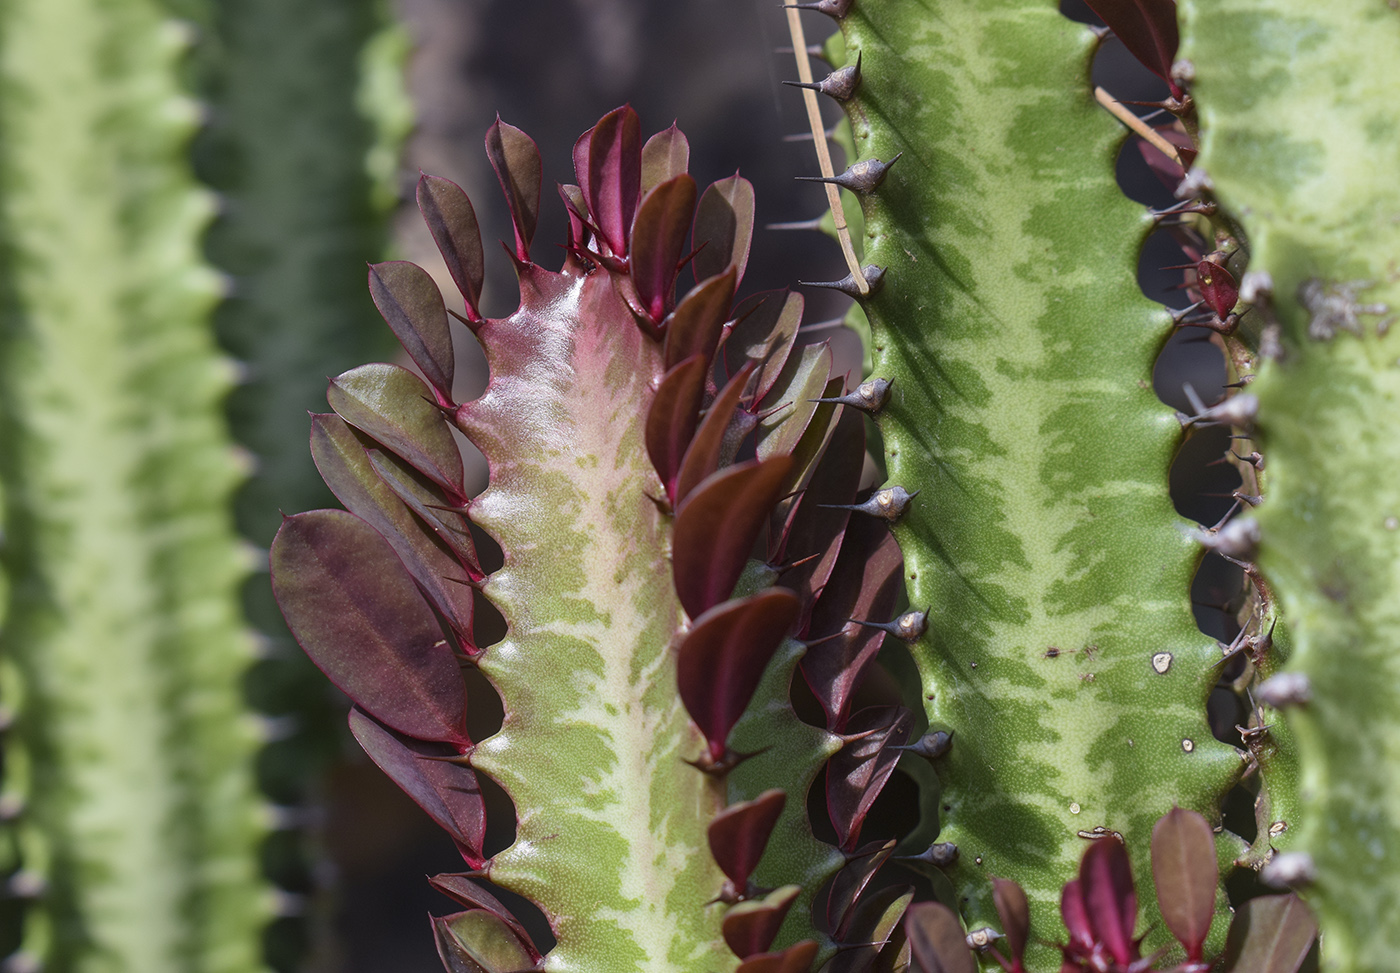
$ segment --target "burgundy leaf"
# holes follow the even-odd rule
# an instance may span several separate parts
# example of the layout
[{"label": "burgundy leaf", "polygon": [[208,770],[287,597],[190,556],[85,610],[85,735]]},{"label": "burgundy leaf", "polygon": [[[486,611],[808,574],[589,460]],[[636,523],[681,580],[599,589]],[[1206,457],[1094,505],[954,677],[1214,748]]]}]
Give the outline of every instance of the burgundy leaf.
[{"label": "burgundy leaf", "polygon": [[440,874],[429,878],[429,883],[436,889],[462,905],[472,909],[484,909],[499,917],[538,960],[539,954],[524,927],[496,897],[466,874]]},{"label": "burgundy leaf", "polygon": [[906,912],[905,931],[911,947],[912,973],[977,973],[977,963],[966,943],[965,935],[959,920],[951,910],[937,902],[919,902],[911,905]]},{"label": "burgundy leaf", "polygon": [[676,479],[675,500],[678,505],[699,484],[718,469],[726,436],[748,380],[750,371],[748,366],[730,381],[714,400],[695,433],[683,459]]},{"label": "burgundy leaf", "polygon": [[755,197],[752,185],[737,174],[718,181],[707,188],[701,197],[696,211],[692,246],[696,252],[692,268],[698,283],[732,268],[736,269],[736,285],[743,278],[752,239],[755,207]]},{"label": "burgundy leaf", "polygon": [[650,137],[642,148],[642,174],[641,190],[644,195],[659,184],[688,171],[689,151],[689,142],[674,122],[671,127]]},{"label": "burgundy leaf", "polygon": [[627,256],[628,237],[640,196],[641,172],[641,146],[640,121],[635,111],[628,105],[614,110],[603,117],[575,146],[576,173],[594,225],[613,254],[619,257]]},{"label": "burgundy leaf", "polygon": [[1227,317],[1233,309],[1239,298],[1239,287],[1233,276],[1219,260],[1224,259],[1213,254],[1199,262],[1196,266],[1197,286],[1208,307],[1221,319]]},{"label": "burgundy leaf", "polygon": [[723,757],[729,732],[747,707],[769,661],[791,628],[800,606],[795,595],[785,589],[771,588],[749,598],[721,603],[698,617],[678,650],[677,677],[680,697],[687,710],[708,741],[710,759],[717,761]]},{"label": "burgundy leaf", "polygon": [[441,293],[427,272],[415,264],[404,261],[390,261],[369,267],[369,287],[374,303],[410,357],[437,392],[437,400],[445,404],[451,401],[455,361],[446,312]]},{"label": "burgundy leaf", "polygon": [[676,479],[686,452],[695,434],[704,394],[707,364],[699,354],[686,358],[668,371],[659,384],[646,420],[645,437],[649,457],[664,485],[673,505],[678,502]]},{"label": "burgundy leaf", "polygon": [[[736,894],[744,894],[750,876],[758,864],[774,827],[786,803],[786,793],[779,789],[764,791],[754,800],[732,804],[715,816],[708,828],[708,839],[712,855],[733,886]],[[766,944],[755,951],[766,949]]]},{"label": "burgundy leaf", "polygon": [[1014,970],[1020,970],[1029,931],[1029,910],[1027,898],[1023,889],[1014,881],[992,877],[994,902],[1002,924]]},{"label": "burgundy leaf", "polygon": [[391,730],[356,707],[350,711],[349,724],[352,733],[371,760],[456,841],[469,865],[478,869],[486,863],[481,850],[485,832],[485,807],[476,776],[472,769],[447,759],[461,757],[460,749],[450,744],[417,740]]},{"label": "burgundy leaf", "polygon": [[1174,98],[1181,98],[1184,92],[1172,79],[1171,70],[1179,44],[1176,5],[1174,0],[1086,0],[1088,5],[1120,39],[1128,51],[1152,72],[1167,82]]},{"label": "burgundy leaf", "polygon": [[864,973],[873,963],[876,956],[898,928],[901,920],[913,896],[913,887],[906,885],[892,885],[872,891],[861,897],[841,938],[846,947],[823,969],[823,973]]},{"label": "burgundy leaf", "polygon": [[538,148],[532,139],[519,129],[501,121],[498,114],[496,121],[487,132],[485,141],[487,153],[507,201],[511,213],[515,237],[515,256],[523,263],[529,262],[529,248],[537,223],[541,197],[542,169]]},{"label": "burgundy leaf", "polygon": [[631,233],[630,277],[636,288],[642,307],[653,322],[659,323],[674,306],[675,283],[695,205],[696,185],[689,175],[681,174],[657,186],[648,193],[637,210]]},{"label": "burgundy leaf", "polygon": [[903,555],[887,526],[875,517],[854,517],[846,528],[835,567],[814,608],[808,628],[809,648],[801,663],[803,675],[826,713],[829,729],[840,730],[845,722],[850,700],[865,671],[877,655],[886,633],[878,629],[846,622],[847,619],[883,621],[889,618],[903,589]]},{"label": "burgundy leaf", "polygon": [[1161,914],[1168,928],[1185,949],[1190,961],[1202,959],[1202,947],[1209,932],[1214,914],[1218,879],[1217,861],[1213,831],[1207,820],[1196,812],[1174,807],[1155,824],[1153,831],[1151,849],[1152,870]]},{"label": "burgundy leaf", "polygon": [[792,350],[802,317],[804,302],[800,294],[784,290],[758,293],[744,300],[735,310],[736,322],[724,340],[725,374],[732,375],[748,361],[758,362],[760,367],[754,377],[752,395],[756,401],[765,398],[779,378]]},{"label": "burgundy leaf", "polygon": [[509,926],[499,917],[487,910],[472,910],[445,917],[431,917],[438,953],[448,973],[523,973],[537,968],[536,961]]},{"label": "burgundy leaf", "polygon": [[273,542],[270,555],[273,591],[292,632],[309,657],[342,690],[369,713],[396,730],[417,738],[470,745],[465,728],[466,697],[459,664],[430,608],[386,541],[367,523],[344,511],[322,510],[286,517]]},{"label": "burgundy leaf", "polygon": [[377,363],[360,366],[344,373],[332,380],[326,396],[331,407],[347,422],[397,454],[444,489],[450,497],[465,502],[464,473],[460,452],[446,418],[434,403],[432,394],[417,376],[400,366]]},{"label": "burgundy leaf", "polygon": [[736,276],[732,270],[699,284],[684,296],[666,323],[665,358],[668,369],[681,360],[694,354],[702,354],[707,363],[713,360],[735,292]]},{"label": "burgundy leaf", "polygon": [[843,931],[854,920],[856,904],[875,875],[890,857],[896,844],[891,840],[881,843],[871,843],[849,855],[847,864],[838,871],[829,888],[824,905],[814,904],[813,916],[824,916],[824,928],[838,939],[843,938]]},{"label": "burgundy leaf", "polygon": [[[817,403],[812,400],[827,396],[832,360],[831,352],[826,342],[804,347],[798,356],[791,358],[772,390],[762,403],[763,408],[778,410],[759,425],[757,451],[759,458],[793,453],[811,426],[818,426],[821,437],[825,438],[826,426],[813,418],[819,413],[829,418],[833,406],[829,403]],[[795,474],[806,468],[804,464],[796,464]],[[802,459],[811,460],[809,454]]]},{"label": "burgundy leaf", "polygon": [[1081,882],[1078,878],[1067,882],[1062,889],[1061,898],[1062,920],[1069,932],[1069,950],[1086,956],[1094,950],[1095,934],[1090,924],[1082,890]]},{"label": "burgundy leaf", "polygon": [[733,466],[714,474],[694,490],[679,507],[673,530],[673,574],[679,601],[692,619],[730,597],[769,513],[781,495],[782,485],[793,463],[789,457],[780,456],[764,461],[755,460]]},{"label": "burgundy leaf", "polygon": [[385,539],[431,603],[445,616],[463,648],[472,645],[473,594],[469,586],[472,577],[451,549],[420,522],[376,472],[359,438],[343,420],[331,413],[312,416],[311,453],[322,478],[348,511],[368,523]]},{"label": "burgundy leaf", "polygon": [[1127,853],[1122,841],[1111,836],[1090,842],[1081,861],[1079,878],[1083,902],[1095,940],[1104,944],[1111,956],[1121,965],[1126,966],[1140,957],[1133,935],[1137,919],[1137,900]]},{"label": "burgundy leaf", "polygon": [[[465,517],[466,508],[444,497],[440,488],[395,454],[376,448],[367,448],[367,455],[374,471],[385,484],[404,504],[436,533],[440,541],[448,546],[464,566],[470,579],[480,581],[484,576]],[[371,439],[366,446],[374,445]]]},{"label": "burgundy leaf", "polygon": [[810,973],[812,963],[818,952],[817,944],[810,940],[803,940],[779,952],[764,953],[749,957],[735,969],[735,973]]},{"label": "burgundy leaf", "polygon": [[587,208],[581,189],[576,185],[567,184],[558,186],[559,195],[564,202],[569,222],[568,247],[570,251],[582,246],[588,231],[586,225]]},{"label": "burgundy leaf", "polygon": [[1304,903],[1294,894],[1254,898],[1243,902],[1236,910],[1227,938],[1224,969],[1229,973],[1296,973],[1302,966],[1316,938],[1318,929],[1315,919]]},{"label": "burgundy leaf", "polygon": [[485,273],[483,249],[478,222],[469,197],[456,183],[440,177],[423,174],[418,182],[416,194],[417,204],[448,270],[464,300],[468,316],[473,321],[480,320],[479,301]]},{"label": "burgundy leaf", "polygon": [[744,959],[766,951],[772,944],[791,906],[802,890],[797,886],[789,885],[777,889],[760,900],[742,902],[730,909],[723,918],[721,927],[726,943],[737,956]]},{"label": "burgundy leaf", "polygon": [[843,731],[850,738],[827,766],[827,801],[829,814],[842,850],[849,852],[857,845],[865,817],[898,763],[901,747],[907,742],[911,725],[910,715],[902,706],[867,708],[854,715]]}]

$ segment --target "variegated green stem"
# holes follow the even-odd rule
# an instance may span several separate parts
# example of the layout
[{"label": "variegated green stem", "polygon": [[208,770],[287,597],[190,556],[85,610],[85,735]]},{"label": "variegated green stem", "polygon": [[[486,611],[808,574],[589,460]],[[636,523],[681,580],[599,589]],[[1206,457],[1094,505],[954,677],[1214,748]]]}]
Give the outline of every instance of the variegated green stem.
[{"label": "variegated green stem", "polygon": [[1184,2],[1184,56],[1195,64],[1204,145],[1196,168],[1206,174],[1221,202],[1236,213],[1250,236],[1253,272],[1266,274],[1272,298],[1259,309],[1273,327],[1264,344],[1269,354],[1250,390],[1259,396],[1259,438],[1269,469],[1269,497],[1258,513],[1261,567],[1277,593],[1294,635],[1294,654],[1285,671],[1303,674],[1310,682],[1312,701],[1287,715],[1301,752],[1303,813],[1294,846],[1310,855],[1317,882],[1308,897],[1322,920],[1325,966],[1345,971],[1394,969],[1400,934],[1394,919],[1400,892],[1393,863],[1400,854],[1400,777],[1396,774],[1400,703],[1400,483],[1400,338],[1386,328],[1391,310],[1400,306],[1400,193],[1392,176],[1400,164],[1400,137],[1393,95],[1400,82],[1400,13],[1387,4],[1352,0],[1320,6],[1285,0],[1244,0],[1207,4]]},{"label": "variegated green stem", "polygon": [[23,952],[52,971],[243,971],[259,969],[260,930],[268,915],[267,893],[257,874],[256,849],[264,833],[251,779],[256,730],[243,709],[238,682],[252,655],[238,612],[237,589],[250,567],[233,538],[227,506],[239,476],[220,412],[232,370],[214,349],[208,321],[219,290],[197,247],[213,205],[193,183],[183,158],[197,114],[174,80],[187,38],[154,2],[93,3],[88,0],[9,0],[0,6],[0,146],[4,244],[3,389],[4,568],[10,579],[3,643],[6,700],[19,709],[7,742],[7,800],[18,807],[22,866],[38,896],[25,917]]},{"label": "variegated green stem", "polygon": [[[1240,771],[1238,755],[1211,737],[1203,709],[1220,653],[1196,628],[1187,599],[1197,555],[1168,497],[1166,473],[1181,427],[1150,389],[1153,362],[1168,333],[1163,314],[1137,290],[1135,263],[1145,218],[1114,183],[1115,124],[1094,104],[1087,79],[1093,38],[1046,1],[944,2],[935,9],[861,0],[842,24],[849,55],[861,54],[864,81],[848,108],[863,157],[904,156],[866,206],[866,260],[888,268],[883,289],[866,305],[874,330],[874,372],[895,382],[895,395],[881,418],[890,482],[921,492],[898,528],[913,605],[931,607],[929,633],[915,646],[933,727],[955,731],[953,750],[942,765],[944,833],[961,851],[952,871],[970,926],[997,925],[988,878],[995,875],[1020,881],[1031,899],[1036,940],[1062,939],[1055,904],[1094,827],[1120,831],[1132,849],[1146,848],[1152,823],[1176,803],[1215,817],[1220,796]],[[1030,964],[1051,965],[1053,951],[1033,944]],[[1138,854],[1139,884],[1145,886],[1147,855]]]},{"label": "variegated green stem", "polygon": [[491,486],[472,503],[471,515],[505,550],[505,563],[483,589],[511,624],[505,640],[487,649],[480,664],[506,703],[502,731],[478,744],[472,764],[503,784],[517,808],[517,841],[489,864],[490,879],[535,901],[548,913],[560,942],[544,961],[548,970],[706,971],[731,969],[735,962],[718,933],[722,906],[713,902],[724,880],[708,849],[705,829],[725,803],[724,782],[687,766],[705,747],[676,692],[676,661],[671,642],[684,616],[672,584],[669,517],[654,502],[664,492],[642,442],[651,382],[661,374],[661,346],[635,326],[606,274],[560,276],[530,266],[521,288],[536,291],[511,318],[486,323],[481,333],[494,381],[463,423],[491,464]]}]

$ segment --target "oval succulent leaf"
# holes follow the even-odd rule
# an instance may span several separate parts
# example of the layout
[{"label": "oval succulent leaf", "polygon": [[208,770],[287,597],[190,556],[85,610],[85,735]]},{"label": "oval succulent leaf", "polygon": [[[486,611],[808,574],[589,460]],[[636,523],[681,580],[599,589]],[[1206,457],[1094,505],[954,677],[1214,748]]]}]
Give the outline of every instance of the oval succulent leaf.
[{"label": "oval succulent leaf", "polygon": [[882,843],[876,842],[868,844],[847,855],[847,865],[837,873],[827,893],[823,911],[825,916],[825,928],[840,938],[842,928],[847,928],[854,918],[856,905],[876,874],[891,857],[896,843],[892,840]]},{"label": "oval succulent leaf", "polygon": [[1085,911],[1096,941],[1101,942],[1119,964],[1127,966],[1139,957],[1133,934],[1137,919],[1137,900],[1127,853],[1122,841],[1113,835],[1089,843],[1081,863],[1079,881]]},{"label": "oval succulent leaf", "polygon": [[440,874],[429,878],[429,883],[437,890],[470,909],[485,909],[500,918],[529,950],[538,957],[538,952],[525,929],[499,900],[468,874]]},{"label": "oval succulent leaf", "polygon": [[693,491],[677,511],[673,535],[673,570],[675,587],[682,606],[692,619],[730,597],[770,511],[780,498],[783,483],[793,464],[788,456],[777,456],[765,461],[754,460],[717,472]]},{"label": "oval succulent leaf", "polygon": [[482,849],[486,826],[484,802],[474,770],[450,760],[461,756],[460,748],[449,744],[417,740],[395,732],[357,708],[350,710],[349,729],[371,760],[454,839],[470,867],[479,868],[485,864]]},{"label": "oval succulent leaf", "polygon": [[722,274],[702,281],[684,296],[666,323],[665,355],[668,369],[681,360],[694,354],[702,354],[708,363],[714,358],[737,286],[736,270],[731,269]]},{"label": "oval succulent leaf", "polygon": [[434,403],[432,394],[417,376],[400,366],[378,363],[357,367],[333,379],[327,393],[328,402],[344,420],[396,453],[445,490],[450,497],[463,499],[464,472],[460,452],[442,412]]},{"label": "oval succulent leaf", "polygon": [[733,268],[736,272],[736,283],[741,280],[746,266],[752,239],[755,208],[755,198],[752,184],[737,174],[709,185],[701,197],[696,211],[692,247],[696,251],[693,265],[696,281],[702,281]]},{"label": "oval succulent leaf", "polygon": [[856,847],[866,815],[898,763],[902,746],[907,742],[912,720],[904,707],[878,707],[862,710],[853,716],[844,731],[851,738],[830,762],[827,771],[827,807],[841,848],[849,852]]},{"label": "oval succulent leaf", "polygon": [[875,957],[891,939],[913,898],[913,887],[905,885],[891,885],[872,892],[861,898],[844,930],[843,941],[857,947],[844,949],[822,973],[864,973],[871,965]]},{"label": "oval succulent leaf", "polygon": [[1002,923],[1003,932],[1006,938],[1007,950],[1014,966],[1019,968],[1023,957],[1029,933],[1029,904],[1024,890],[1014,881],[994,877],[992,881],[994,902]]},{"label": "oval succulent leaf", "polygon": [[725,914],[721,927],[726,943],[735,954],[743,959],[765,952],[770,948],[791,906],[801,892],[798,886],[790,885],[774,890],[762,899],[743,902],[733,907]]},{"label": "oval succulent leaf", "polygon": [[455,362],[445,306],[438,288],[426,271],[415,264],[405,261],[393,261],[370,266],[369,288],[376,306],[410,357],[437,392],[441,402],[450,401]]},{"label": "oval succulent leaf", "polygon": [[642,152],[642,174],[641,189],[644,194],[656,186],[688,171],[689,144],[687,139],[674,122],[669,128],[650,137],[644,145]]},{"label": "oval succulent leaf", "polygon": [[786,803],[786,794],[781,790],[773,789],[764,792],[753,800],[730,805],[714,818],[707,831],[710,849],[721,869],[733,884],[736,894],[743,894],[748,884],[749,877],[757,866],[773,829]]},{"label": "oval succulent leaf", "polygon": [[704,393],[708,362],[699,354],[686,358],[676,365],[662,378],[647,414],[645,434],[648,455],[662,481],[673,504],[678,503],[677,477],[687,450],[695,434]]},{"label": "oval succulent leaf", "polygon": [[432,921],[439,956],[449,973],[523,973],[537,968],[534,959],[509,926],[495,914],[486,910],[470,910],[447,917],[434,917]]},{"label": "oval succulent leaf", "polygon": [[445,178],[423,174],[418,181],[416,192],[417,204],[448,270],[464,300],[470,319],[479,320],[478,306],[485,273],[484,254],[478,222],[470,199],[461,187]]},{"label": "oval succulent leaf", "polygon": [[451,549],[422,523],[377,473],[363,445],[350,426],[333,413],[312,416],[311,453],[322,478],[348,511],[372,526],[390,546],[431,603],[447,618],[460,644],[470,646],[473,638],[471,577]]},{"label": "oval succulent leaf", "polygon": [[967,946],[961,923],[951,910],[937,902],[919,902],[910,906],[906,913],[905,930],[911,947],[912,969],[922,973],[977,973],[977,963]]},{"label": "oval succulent leaf", "polygon": [[679,648],[677,663],[678,687],[683,704],[708,741],[710,758],[717,761],[724,756],[728,735],[750,701],[768,663],[796,619],[800,606],[797,596],[784,589],[770,589],[745,599],[725,602],[700,615]]},{"label": "oval succulent leaf", "polygon": [[489,129],[485,139],[487,153],[507,201],[511,215],[515,234],[515,255],[520,262],[528,262],[530,244],[537,225],[542,185],[542,169],[538,148],[532,139],[521,130],[501,121],[498,115],[496,121]]},{"label": "oval succulent leaf", "polygon": [[322,510],[287,517],[271,546],[272,585],[280,607],[298,643],[331,681],[373,716],[398,731],[419,739],[469,744],[465,729],[465,692],[459,664],[434,615],[388,543],[367,523],[344,511]]},{"label": "oval succulent leaf", "polygon": [[1171,77],[1171,70],[1179,44],[1176,4],[1173,0],[1086,0],[1089,7],[1097,14],[1122,42],[1129,52],[1151,71],[1168,83],[1174,97],[1181,97],[1183,92]]},{"label": "oval succulent leaf", "polygon": [[1307,956],[1317,935],[1318,926],[1307,906],[1295,894],[1262,897],[1248,900],[1238,907],[1228,935],[1224,967],[1227,973],[1297,973]]},{"label": "oval succulent leaf", "polygon": [[1189,810],[1175,808],[1159,820],[1152,833],[1152,867],[1159,909],[1168,928],[1185,949],[1189,960],[1196,961],[1202,959],[1202,948],[1210,929],[1215,910],[1218,874],[1214,835],[1211,827],[1204,817]]},{"label": "oval succulent leaf", "polygon": [[577,142],[574,151],[576,175],[593,222],[611,253],[621,258],[627,256],[629,234],[640,195],[641,173],[641,149],[640,120],[631,106],[623,106],[607,114]]},{"label": "oval succulent leaf", "polygon": [[759,370],[755,373],[752,395],[755,401],[762,401],[780,378],[792,351],[803,313],[804,300],[799,293],[782,290],[757,293],[741,302],[735,310],[735,323],[724,340],[724,357],[726,373],[731,376],[748,361],[759,362]]},{"label": "oval succulent leaf", "polygon": [[748,958],[736,968],[735,973],[808,973],[818,952],[818,945],[812,941],[803,941],[777,952],[759,954]]},{"label": "oval succulent leaf", "polygon": [[371,448],[366,452],[374,471],[388,488],[415,514],[434,531],[438,539],[454,552],[472,583],[482,580],[483,574],[470,531],[466,524],[467,507],[451,503],[439,488],[397,455],[384,450]]},{"label": "oval succulent leaf", "polygon": [[779,409],[774,415],[759,424],[757,451],[760,458],[793,452],[806,434],[820,408],[830,417],[832,405],[812,401],[827,396],[832,357],[828,344],[824,343],[804,347],[798,357],[789,359],[788,365],[763,402],[763,407]]},{"label": "oval succulent leaf", "polygon": [[695,206],[696,190],[695,182],[689,175],[681,174],[653,188],[642,201],[636,213],[631,236],[630,274],[643,308],[653,322],[660,322],[674,305],[675,285],[687,233]]},{"label": "oval succulent leaf", "polygon": [[718,469],[727,433],[740,403],[751,369],[747,367],[729,381],[710,406],[694,435],[683,459],[676,478],[675,500],[679,504],[697,486]]}]

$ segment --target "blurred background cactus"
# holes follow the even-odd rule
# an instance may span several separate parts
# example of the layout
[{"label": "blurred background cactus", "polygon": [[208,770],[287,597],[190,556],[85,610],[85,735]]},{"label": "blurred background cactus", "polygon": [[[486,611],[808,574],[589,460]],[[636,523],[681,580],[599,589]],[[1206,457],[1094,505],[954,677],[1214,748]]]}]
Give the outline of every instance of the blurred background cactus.
[{"label": "blurred background cactus", "polygon": [[[1310,922],[1262,883],[1298,887],[1318,911],[1328,968],[1392,968],[1394,628],[1393,359],[1395,107],[1385,98],[1400,41],[1394,9],[1353,0],[1320,11],[1284,0],[1183,3],[1179,62],[1171,0],[1093,3],[1118,36],[1071,24],[1101,21],[1082,3],[824,2],[801,16],[821,58],[859,80],[818,111],[847,162],[899,159],[878,188],[846,180],[854,256],[884,271],[881,289],[850,308],[838,289],[807,289],[806,340],[831,339],[832,374],[895,379],[863,475],[918,494],[896,527],[908,590],[873,622],[928,610],[925,634],[910,620],[871,667],[861,651],[787,684],[799,650],[790,639],[731,741],[754,750],[787,725],[789,766],[754,758],[730,774],[727,801],[768,814],[768,786],[790,791],[757,887],[826,874],[822,840],[853,854],[860,887],[812,921],[805,888],[776,946],[871,936],[886,948],[840,951],[831,969],[965,968],[948,924],[925,906],[893,924],[909,898],[941,900],[1014,967],[1086,966],[1133,966],[1135,931],[1174,962],[1222,955],[1228,969],[1290,970],[1303,960]],[[445,903],[420,877],[462,861],[452,841],[345,746],[343,702],[296,650],[272,604],[263,555],[279,516],[329,502],[307,454],[305,411],[324,411],[325,378],[394,350],[364,287],[364,263],[397,255],[423,264],[446,292],[455,285],[408,203],[420,168],[458,181],[477,199],[483,239],[515,239],[479,141],[497,112],[539,139],[546,180],[568,181],[568,147],[589,122],[629,99],[654,131],[679,118],[699,187],[741,170],[758,188],[757,231],[740,295],[849,273],[820,233],[769,234],[766,222],[821,228],[822,189],[788,181],[817,172],[812,156],[802,101],[777,83],[794,75],[784,12],[761,5],[585,0],[544,4],[215,0],[10,2],[0,14],[0,191],[5,246],[0,401],[3,513],[4,897],[0,918],[7,969],[437,969],[422,913]],[[1164,889],[1153,823],[1178,804],[1215,823],[1222,892],[1208,904],[1249,921],[1204,921],[1203,866]],[[712,953],[719,967],[794,901],[782,890],[734,908],[745,933]],[[487,260],[480,313],[504,318],[516,307],[509,260]],[[484,358],[458,340],[454,401],[471,401],[486,385]],[[546,185],[535,260],[564,239],[565,208]],[[909,709],[866,726],[849,709],[855,664],[866,666],[861,701]],[[464,446],[463,496],[486,486],[485,462]],[[849,790],[812,762],[823,749],[842,749]],[[1123,835],[1128,856],[1080,855],[1109,832]],[[482,846],[504,848],[514,830],[497,810]],[[480,645],[499,637],[501,620],[478,603]],[[1262,953],[1246,928],[1297,934]],[[540,943],[540,918],[505,896]],[[898,848],[856,851],[863,840],[904,837]],[[1104,103],[1138,133],[1124,144]],[[498,565],[479,531],[485,574]],[[770,967],[799,969],[800,949]]]}]

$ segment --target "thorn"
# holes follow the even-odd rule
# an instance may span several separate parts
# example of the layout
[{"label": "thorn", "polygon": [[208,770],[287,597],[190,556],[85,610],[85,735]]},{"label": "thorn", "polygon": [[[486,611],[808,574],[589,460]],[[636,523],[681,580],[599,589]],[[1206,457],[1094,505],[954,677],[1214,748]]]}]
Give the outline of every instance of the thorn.
[{"label": "thorn", "polygon": [[936,760],[946,755],[951,750],[953,739],[953,733],[939,730],[926,733],[914,744],[899,747],[894,749],[909,752],[922,757],[931,761]]},{"label": "thorn", "polygon": [[1244,493],[1240,490],[1235,490],[1231,495],[1234,499],[1242,501],[1252,507],[1257,506],[1262,503],[1263,497]]},{"label": "thorn", "polygon": [[928,627],[927,612],[909,611],[888,622],[881,623],[856,619],[847,619],[848,622],[883,631],[906,642],[915,642],[925,634]]},{"label": "thorn", "polygon": [[1175,327],[1184,327],[1183,322],[1188,316],[1202,308],[1206,302],[1201,300],[1192,304],[1185,308],[1177,310],[1168,309],[1168,312]]},{"label": "thorn", "polygon": [[1214,406],[1206,407],[1190,383],[1183,383],[1182,389],[1196,414],[1183,418],[1183,425],[1227,425],[1252,430],[1257,417],[1259,405],[1258,397],[1251,393],[1240,393],[1226,398]]},{"label": "thorn", "polygon": [[898,521],[903,515],[909,504],[919,492],[909,493],[901,485],[877,490],[865,503],[852,505],[842,504],[824,504],[819,506],[832,509],[844,509],[882,518],[891,523]]},{"label": "thorn", "polygon": [[[852,273],[837,281],[827,282],[799,281],[800,285],[838,290],[858,300],[863,297]],[[883,281],[885,274],[885,269],[872,264],[862,267],[862,273],[869,287],[870,294],[877,292]]]},{"label": "thorn", "polygon": [[825,214],[806,220],[765,224],[765,229],[781,231],[796,230],[820,230]]},{"label": "thorn", "polygon": [[1199,539],[1205,547],[1224,556],[1244,560],[1253,560],[1260,541],[1260,531],[1257,522],[1251,517],[1240,517],[1211,532],[1198,532]]},{"label": "thorn", "polygon": [[991,947],[992,943],[997,939],[1003,938],[1002,934],[988,927],[984,927],[968,933],[965,938],[966,943],[969,949],[979,952],[984,952]]},{"label": "thorn", "polygon": [[1284,709],[1291,706],[1306,705],[1311,699],[1311,690],[1310,681],[1306,675],[1300,672],[1283,672],[1270,677],[1258,686],[1255,692],[1260,701],[1276,709]]},{"label": "thorn", "polygon": [[783,81],[783,85],[811,89],[828,96],[839,102],[848,101],[854,94],[861,80],[860,68],[861,64],[861,55],[859,54],[855,65],[847,65],[832,72],[818,82],[805,82]]},{"label": "thorn", "polygon": [[[878,413],[888,401],[893,380],[878,378],[871,378],[860,384],[854,391],[842,396],[812,399],[808,401],[823,403],[833,403],[850,406],[871,415]],[[843,323],[843,319],[836,323]]]},{"label": "thorn", "polygon": [[718,779],[723,779],[729,772],[740,764],[749,759],[765,752],[772,747],[764,747],[751,752],[739,752],[727,747],[723,756],[717,760],[712,757],[708,747],[697,760],[684,759],[684,762],[695,768],[708,776]]},{"label": "thorn", "polygon": [[899,152],[887,163],[875,158],[855,163],[840,174],[831,177],[813,176],[799,176],[795,178],[799,181],[830,183],[860,194],[869,194],[874,192],[883,182],[889,170],[903,154]]},{"label": "thorn", "polygon": [[783,5],[784,9],[791,8],[806,10],[811,10],[828,15],[834,19],[839,20],[846,17],[855,0],[817,0],[813,2]]},{"label": "thorn", "polygon": [[933,843],[926,851],[918,855],[896,857],[894,861],[909,862],[920,862],[940,868],[946,868],[956,862],[959,854],[957,846],[950,842]]},{"label": "thorn", "polygon": [[1278,889],[1288,888],[1310,884],[1317,879],[1316,867],[1311,855],[1304,852],[1281,852],[1274,855],[1259,872],[1259,878],[1265,884]]}]

